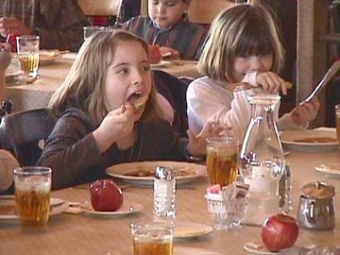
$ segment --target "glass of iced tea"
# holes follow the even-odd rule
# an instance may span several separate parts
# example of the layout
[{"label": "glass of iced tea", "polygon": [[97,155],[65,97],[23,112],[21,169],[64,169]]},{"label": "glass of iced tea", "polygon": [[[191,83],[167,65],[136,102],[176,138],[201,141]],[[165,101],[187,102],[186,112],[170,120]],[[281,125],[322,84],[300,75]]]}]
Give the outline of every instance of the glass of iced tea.
[{"label": "glass of iced tea", "polygon": [[229,137],[212,137],[207,139],[207,150],[206,161],[208,180],[211,185],[219,184],[221,187],[226,186],[236,181],[237,177],[238,170],[239,148],[239,141],[237,138]]},{"label": "glass of iced tea", "polygon": [[150,222],[140,222],[131,224],[131,231],[133,242],[133,255],[158,255],[160,254],[165,255],[173,255],[173,226],[171,223],[163,221],[152,221]]},{"label": "glass of iced tea", "polygon": [[49,216],[50,206],[51,177],[52,170],[48,167],[32,166],[28,167],[21,167],[14,169],[14,177],[15,195],[16,209],[22,228],[39,228],[43,227],[47,224]]},{"label": "glass of iced tea", "polygon": [[340,104],[336,104],[338,105],[335,105],[335,120],[336,126],[337,136],[339,144],[340,144]]},{"label": "glass of iced tea", "polygon": [[40,41],[40,37],[39,36],[29,35],[21,35],[23,36],[18,36],[16,37],[17,41],[17,47],[19,64],[21,71],[23,71],[28,77],[33,78],[37,78],[38,76],[39,58]]}]

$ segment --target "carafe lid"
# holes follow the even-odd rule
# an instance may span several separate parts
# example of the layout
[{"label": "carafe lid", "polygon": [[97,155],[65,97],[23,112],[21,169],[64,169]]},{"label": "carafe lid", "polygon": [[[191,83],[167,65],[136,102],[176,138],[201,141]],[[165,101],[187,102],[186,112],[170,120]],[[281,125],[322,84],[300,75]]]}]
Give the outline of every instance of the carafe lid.
[{"label": "carafe lid", "polygon": [[323,199],[332,198],[335,194],[335,188],[331,185],[326,184],[328,183],[318,181],[316,182],[309,183],[303,186],[302,191],[302,195],[307,198],[312,199]]}]

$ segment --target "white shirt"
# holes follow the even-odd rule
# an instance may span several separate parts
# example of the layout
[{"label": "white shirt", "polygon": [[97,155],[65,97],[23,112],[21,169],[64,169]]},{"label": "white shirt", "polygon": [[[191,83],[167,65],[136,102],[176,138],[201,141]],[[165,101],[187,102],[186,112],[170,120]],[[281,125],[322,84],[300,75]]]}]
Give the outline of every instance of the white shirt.
[{"label": "white shirt", "polygon": [[[218,119],[220,123],[225,129],[226,134],[232,136],[236,137],[243,141],[243,137],[248,126],[249,121],[251,117],[251,108],[248,100],[248,96],[257,94],[263,92],[261,88],[249,89],[235,92],[231,89],[227,89],[229,84],[222,84],[205,76],[194,80],[189,86],[187,92],[187,98],[188,108],[187,108],[189,128],[197,133],[200,132],[206,122],[212,118]],[[295,124],[291,117],[291,113],[282,116],[277,122],[279,130],[294,129],[300,129],[304,127]],[[256,73],[252,73],[246,75],[242,81],[256,86]],[[275,120],[279,119],[278,118],[279,103],[275,110]]]}]

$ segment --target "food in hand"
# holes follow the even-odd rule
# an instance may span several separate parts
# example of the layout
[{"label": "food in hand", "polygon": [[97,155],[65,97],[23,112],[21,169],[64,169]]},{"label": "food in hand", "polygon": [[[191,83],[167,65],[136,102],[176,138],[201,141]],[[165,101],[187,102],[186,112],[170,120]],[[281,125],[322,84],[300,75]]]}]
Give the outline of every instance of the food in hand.
[{"label": "food in hand", "polygon": [[122,191],[119,186],[112,181],[113,180],[105,179],[100,179],[92,183],[90,187],[91,203],[92,206],[95,211],[116,211],[120,209],[123,204],[123,195]]},{"label": "food in hand", "polygon": [[299,227],[296,220],[292,217],[287,215],[281,214],[277,214],[266,218],[262,227],[262,240],[265,245],[270,252],[276,252],[282,249],[288,248],[293,246],[296,241],[298,237],[299,231]]},{"label": "food in hand", "polygon": [[161,54],[159,45],[150,45],[149,49],[150,59],[150,63],[152,64],[156,64],[160,63],[161,59],[162,59],[162,55]]},{"label": "food in hand", "polygon": [[11,33],[7,35],[6,42],[11,45],[11,52],[17,52],[17,42],[16,37],[20,35],[17,33]]},{"label": "food in hand", "polygon": [[146,96],[142,96],[138,98],[134,103],[135,112],[137,112],[146,104],[148,97]]}]

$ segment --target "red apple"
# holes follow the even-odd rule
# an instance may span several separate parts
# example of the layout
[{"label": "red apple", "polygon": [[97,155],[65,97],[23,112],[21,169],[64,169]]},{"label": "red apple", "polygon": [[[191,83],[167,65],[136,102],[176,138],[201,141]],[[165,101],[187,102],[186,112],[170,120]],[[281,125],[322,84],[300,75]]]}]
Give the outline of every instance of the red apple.
[{"label": "red apple", "polygon": [[162,58],[160,50],[159,45],[150,45],[149,49],[150,59],[150,63],[152,64],[156,64],[160,63],[160,62]]},{"label": "red apple", "polygon": [[296,241],[298,237],[299,231],[299,227],[296,220],[292,217],[287,215],[281,214],[277,214],[269,217],[264,221],[262,228],[262,240],[265,245],[270,252],[276,252],[282,249],[292,247]]},{"label": "red apple", "polygon": [[20,35],[17,33],[11,33],[7,35],[6,42],[11,45],[11,52],[17,52],[17,42],[16,37]]},{"label": "red apple", "polygon": [[91,184],[90,189],[91,200],[91,204],[94,210],[99,211],[116,211],[121,208],[121,207],[123,203],[123,195],[122,191],[119,186],[112,181],[113,180],[105,179],[100,179]]}]

